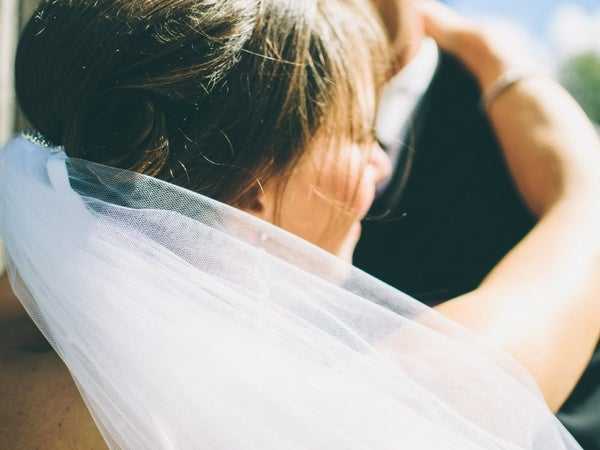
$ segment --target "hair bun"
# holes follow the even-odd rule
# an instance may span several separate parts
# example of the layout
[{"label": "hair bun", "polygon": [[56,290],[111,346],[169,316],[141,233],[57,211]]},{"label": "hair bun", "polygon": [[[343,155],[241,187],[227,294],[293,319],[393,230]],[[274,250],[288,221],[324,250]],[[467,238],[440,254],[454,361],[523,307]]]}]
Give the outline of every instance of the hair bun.
[{"label": "hair bun", "polygon": [[85,159],[113,166],[126,168],[142,172],[151,175],[158,173],[166,161],[168,154],[168,135],[166,115],[151,96],[140,90],[118,90],[100,96],[92,102],[87,112],[84,126],[81,146]]}]

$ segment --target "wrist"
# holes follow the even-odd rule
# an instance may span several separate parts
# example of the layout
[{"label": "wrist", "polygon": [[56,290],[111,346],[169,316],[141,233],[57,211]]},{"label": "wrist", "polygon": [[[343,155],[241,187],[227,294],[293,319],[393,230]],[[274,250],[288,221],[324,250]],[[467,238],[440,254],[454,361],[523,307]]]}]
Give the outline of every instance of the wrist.
[{"label": "wrist", "polygon": [[510,62],[503,56],[499,50],[487,36],[482,32],[477,30],[468,32],[468,36],[465,36],[460,45],[462,54],[459,55],[467,67],[475,77],[478,82],[480,89],[484,92],[490,89],[493,85],[502,75],[508,71],[511,66]]}]

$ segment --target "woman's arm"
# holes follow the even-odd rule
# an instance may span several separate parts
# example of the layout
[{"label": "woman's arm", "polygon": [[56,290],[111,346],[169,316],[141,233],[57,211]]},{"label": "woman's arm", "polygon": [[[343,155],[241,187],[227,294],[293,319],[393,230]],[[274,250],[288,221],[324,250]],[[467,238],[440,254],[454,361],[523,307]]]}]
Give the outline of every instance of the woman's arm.
[{"label": "woman's arm", "polygon": [[[557,411],[569,395],[586,367],[600,336],[600,141],[594,129],[580,108],[562,88],[549,79],[531,78],[513,85],[489,106],[488,113],[503,148],[508,166],[524,199],[540,219],[533,231],[501,261],[475,291],[441,305],[437,309],[446,316],[485,336],[513,354],[530,372],[536,380],[552,410]],[[493,38],[438,4],[432,3],[423,7],[427,30],[444,48],[459,57],[476,76],[485,90],[511,65],[511,55],[503,52]]]}]

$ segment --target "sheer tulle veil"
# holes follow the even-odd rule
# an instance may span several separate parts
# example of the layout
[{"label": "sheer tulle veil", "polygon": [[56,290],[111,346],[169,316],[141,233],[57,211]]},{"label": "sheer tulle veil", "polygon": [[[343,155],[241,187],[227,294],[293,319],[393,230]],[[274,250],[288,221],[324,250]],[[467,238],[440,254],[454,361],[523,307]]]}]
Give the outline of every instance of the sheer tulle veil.
[{"label": "sheer tulle veil", "polygon": [[25,308],[67,366],[110,449],[298,450],[569,449],[580,448],[549,410],[532,379],[510,357],[411,298],[296,237],[229,206],[150,177],[66,157],[64,152],[20,135],[0,152],[0,233],[5,240],[11,282]]}]

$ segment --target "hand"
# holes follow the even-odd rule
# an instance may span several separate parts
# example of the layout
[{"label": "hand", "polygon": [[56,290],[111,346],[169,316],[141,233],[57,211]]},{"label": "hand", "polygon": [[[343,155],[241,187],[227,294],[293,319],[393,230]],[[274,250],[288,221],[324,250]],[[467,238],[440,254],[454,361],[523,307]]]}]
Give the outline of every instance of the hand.
[{"label": "hand", "polygon": [[421,13],[426,34],[435,39],[441,48],[454,55],[474,74],[483,91],[489,87],[508,69],[516,66],[523,57],[516,57],[513,49],[502,48],[502,41],[491,32],[476,24],[435,0],[429,0],[418,3]]}]

